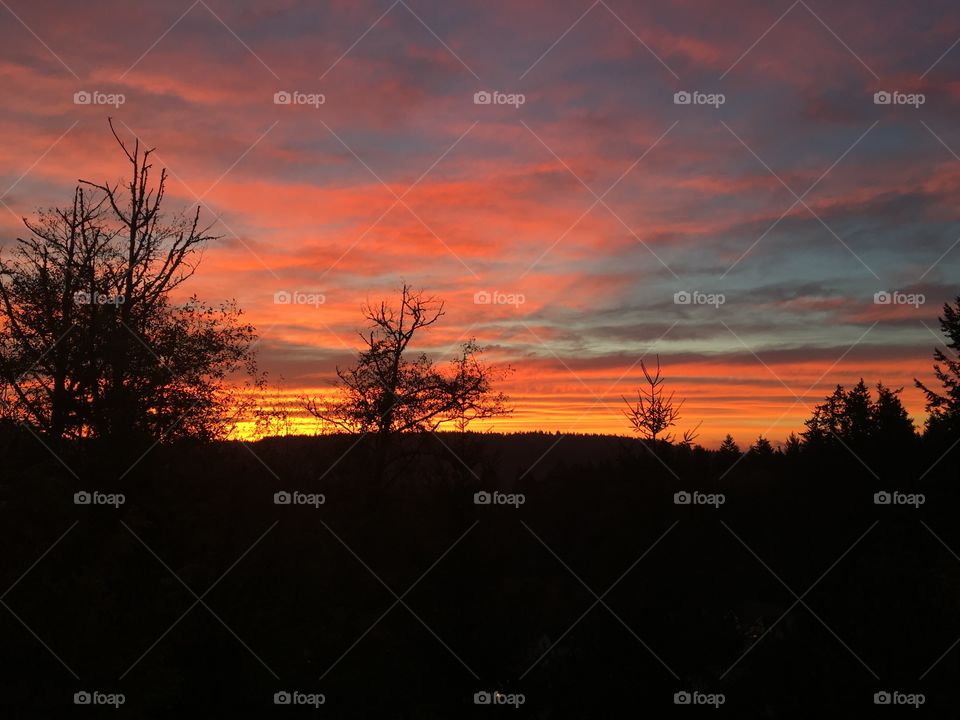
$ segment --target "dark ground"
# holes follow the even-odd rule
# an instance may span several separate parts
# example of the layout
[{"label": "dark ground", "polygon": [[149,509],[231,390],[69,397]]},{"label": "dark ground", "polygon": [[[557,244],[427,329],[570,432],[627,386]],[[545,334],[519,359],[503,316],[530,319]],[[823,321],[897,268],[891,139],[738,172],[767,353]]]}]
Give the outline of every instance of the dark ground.
[{"label": "dark ground", "polygon": [[[726,473],[734,459],[707,452],[662,449],[660,461],[636,441],[611,437],[532,434],[428,438],[416,459],[380,486],[371,479],[368,444],[347,436],[155,448],[120,480],[140,451],[63,450],[64,466],[30,437],[5,437],[0,485],[0,718],[56,718],[79,713],[93,717],[171,718],[188,717],[485,718],[495,714],[546,719],[705,714],[745,718],[810,718],[812,710],[853,717],[900,716],[907,710],[874,706],[875,692],[924,693],[926,705],[909,716],[957,717],[960,647],[960,528],[957,524],[958,449],[918,481],[945,448],[919,448],[910,456],[865,457],[878,479],[850,454],[747,457]],[[124,694],[122,708],[75,707],[73,694],[82,690]],[[920,509],[873,504],[880,488],[925,494]],[[675,692],[723,693],[721,709],[676,707]],[[119,509],[73,504],[78,490],[124,493]],[[323,693],[320,709],[274,705],[274,692]],[[677,490],[725,494],[720,508],[673,504]],[[480,690],[524,695],[520,709],[474,705]],[[523,506],[474,505],[475,491],[524,493]],[[321,507],[273,504],[275,491],[324,493]],[[469,460],[469,472],[450,449]]]}]

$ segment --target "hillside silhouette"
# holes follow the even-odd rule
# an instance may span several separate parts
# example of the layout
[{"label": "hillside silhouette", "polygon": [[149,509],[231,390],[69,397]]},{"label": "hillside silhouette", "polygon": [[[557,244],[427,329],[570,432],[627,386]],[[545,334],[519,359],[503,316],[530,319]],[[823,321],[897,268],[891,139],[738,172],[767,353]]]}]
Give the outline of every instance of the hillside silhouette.
[{"label": "hillside silhouette", "polygon": [[[929,707],[947,708],[958,657],[948,654],[919,682],[914,671],[933,665],[960,631],[953,599],[960,563],[939,541],[954,543],[957,461],[944,459],[921,481],[887,465],[878,481],[856,461],[843,455],[746,457],[728,472],[732,459],[716,451],[676,449],[655,459],[638,440],[598,436],[470,435],[483,458],[467,481],[447,450],[456,434],[438,434],[402,479],[371,491],[369,471],[373,448],[349,436],[276,438],[245,446],[237,442],[165,444],[118,483],[101,462],[68,456],[77,480],[23,433],[5,436],[6,467],[0,501],[8,557],[35,558],[67,528],[71,532],[3,599],[82,679],[79,683],[12,617],[8,617],[4,654],[18,659],[3,674],[2,689],[7,707],[62,712],[75,688],[98,687],[125,692],[127,714],[163,718],[175,712],[274,712],[272,694],[287,687],[325,694],[325,711],[337,717],[402,717],[485,716],[472,695],[486,689],[525,695],[525,714],[535,717],[586,717],[639,703],[669,713],[677,690],[725,694],[724,710],[738,716],[801,717],[823,702],[854,709],[888,686],[926,693]],[[120,508],[73,505],[73,493],[94,488],[125,496]],[[874,494],[885,490],[924,495],[922,506],[874,504]],[[721,505],[676,505],[675,495],[684,491],[724,497]],[[281,491],[324,497],[322,504],[274,504]],[[480,492],[501,493],[502,504],[475,504]],[[919,467],[936,457],[919,452],[900,467]],[[25,568],[8,565],[3,579],[9,586]],[[193,609],[135,665],[131,666],[192,605]],[[430,688],[410,699],[410,687]]]}]

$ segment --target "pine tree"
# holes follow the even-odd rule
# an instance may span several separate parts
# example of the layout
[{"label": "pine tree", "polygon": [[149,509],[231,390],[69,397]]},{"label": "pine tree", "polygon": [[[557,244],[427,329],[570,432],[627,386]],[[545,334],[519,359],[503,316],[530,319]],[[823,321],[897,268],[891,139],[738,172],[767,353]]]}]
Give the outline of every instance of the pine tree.
[{"label": "pine tree", "polygon": [[891,389],[878,382],[877,387],[877,400],[871,405],[872,439],[879,450],[901,447],[916,440],[916,435],[914,425],[901,401],[899,396],[904,388]]},{"label": "pine tree", "polygon": [[800,454],[802,447],[801,439],[795,433],[791,432],[785,443],[785,454],[790,457],[795,457]]},{"label": "pine tree", "polygon": [[842,413],[840,423],[840,436],[847,445],[856,450],[861,450],[865,447],[871,435],[873,414],[871,393],[862,377],[855,386],[845,394],[842,407]]},{"label": "pine tree", "polygon": [[829,448],[836,445],[844,430],[844,418],[846,402],[846,392],[843,386],[838,384],[832,394],[826,398],[824,402],[816,406],[811,417],[805,421],[806,430],[801,433],[804,443],[810,448]]},{"label": "pine tree", "polygon": [[754,444],[750,449],[752,453],[761,458],[771,458],[775,453],[774,449],[769,440],[762,435],[760,435]]},{"label": "pine tree", "polygon": [[741,451],[731,434],[728,433],[722,442],[719,448],[719,453],[726,455],[737,457],[741,456]]},{"label": "pine tree", "polygon": [[884,454],[906,450],[916,437],[913,424],[899,397],[902,388],[894,390],[878,382],[875,400],[862,378],[849,392],[840,385],[820,404],[815,407],[812,415],[805,423],[807,429],[802,433],[803,445],[811,449],[844,449],[859,455],[867,452]]},{"label": "pine tree", "polygon": [[943,307],[943,315],[939,317],[941,330],[948,339],[947,346],[952,352],[953,358],[949,357],[939,347],[934,350],[934,374],[943,387],[942,393],[915,379],[916,386],[924,392],[927,401],[926,409],[929,414],[926,425],[928,435],[944,438],[960,436],[960,360],[957,355],[960,351],[960,296],[957,296],[954,306],[947,302]]}]

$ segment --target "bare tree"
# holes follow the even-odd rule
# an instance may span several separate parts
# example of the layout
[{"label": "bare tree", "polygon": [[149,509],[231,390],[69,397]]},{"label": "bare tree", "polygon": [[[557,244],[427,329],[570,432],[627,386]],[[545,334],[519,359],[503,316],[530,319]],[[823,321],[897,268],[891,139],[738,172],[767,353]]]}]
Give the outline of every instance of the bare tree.
[{"label": "bare tree", "polygon": [[294,422],[288,399],[284,397],[282,386],[283,378],[281,377],[272,390],[272,394],[268,396],[266,376],[260,381],[260,391],[257,396],[257,401],[251,409],[251,415],[253,422],[253,433],[255,437],[260,438],[291,435],[294,431]]},{"label": "bare tree", "polygon": [[377,477],[382,478],[390,436],[407,432],[431,432],[450,422],[463,431],[470,422],[507,413],[506,398],[492,389],[492,381],[504,371],[485,364],[479,357],[482,349],[473,339],[464,343],[449,369],[441,370],[425,353],[413,354],[410,344],[420,333],[438,322],[444,314],[443,302],[403,284],[398,307],[382,301],[377,305],[362,308],[369,327],[359,333],[365,345],[353,367],[337,368],[340,394],[332,400],[326,401],[315,398],[302,398],[306,410],[316,418],[346,432],[376,435]]},{"label": "bare tree", "polygon": [[105,290],[92,268],[112,237],[103,225],[103,198],[96,200],[78,186],[70,206],[40,212],[36,219],[23,218],[30,235],[18,239],[11,259],[0,258],[0,378],[3,384],[3,401],[5,414],[30,423],[58,439],[67,434],[67,428],[85,422],[83,408],[74,398],[95,391],[92,345],[97,342],[97,331],[107,310],[93,301],[85,308],[77,302],[79,295],[94,300]]},{"label": "bare tree", "polygon": [[474,339],[461,345],[459,353],[452,361],[453,371],[450,381],[449,394],[452,406],[447,416],[462,435],[467,431],[469,425],[477,420],[487,419],[508,414],[507,399],[504,394],[493,390],[494,381],[502,379],[511,371],[509,367],[504,368],[491,366],[483,363],[480,358],[484,350]]},{"label": "bare tree", "polygon": [[111,131],[132,169],[127,185],[80,181],[71,206],[40,213],[35,220],[24,220],[30,236],[19,240],[12,258],[0,260],[0,370],[4,416],[29,424],[55,439],[89,436],[110,437],[120,441],[137,436],[222,436],[228,429],[231,410],[243,401],[232,380],[244,373],[256,383],[253,328],[232,301],[213,308],[194,297],[175,306],[170,294],[194,273],[203,244],[213,237],[199,226],[199,207],[193,214],[166,216],[160,211],[167,177],[162,170],[157,185],[151,181],[151,150],[123,142],[111,125]]},{"label": "bare tree", "polygon": [[[670,443],[674,440],[674,434],[666,431],[675,426],[681,417],[680,413],[684,400],[674,401],[675,390],[666,395],[659,356],[657,356],[656,370],[652,373],[641,359],[640,364],[647,384],[637,389],[637,399],[635,403],[622,396],[627,408],[624,412],[633,430],[645,439],[651,440],[655,447],[658,440]],[[700,422],[697,426],[684,432],[680,444],[690,445],[697,436]]]},{"label": "bare tree", "polygon": [[117,226],[116,235],[120,241],[105,266],[105,278],[116,296],[123,299],[108,339],[106,353],[110,368],[110,381],[104,391],[108,415],[101,420],[110,423],[110,434],[121,435],[134,425],[137,414],[136,388],[131,376],[143,348],[149,349],[150,322],[163,313],[170,293],[195,272],[202,246],[216,237],[209,234],[209,227],[199,227],[199,205],[191,216],[179,215],[169,218],[160,211],[167,183],[167,169],[161,169],[158,182],[154,185],[151,178],[153,148],[141,148],[140,138],[134,138],[131,148],[117,133],[111,119],[109,123],[112,134],[130,165],[130,179],[124,184],[80,182],[103,192]]}]

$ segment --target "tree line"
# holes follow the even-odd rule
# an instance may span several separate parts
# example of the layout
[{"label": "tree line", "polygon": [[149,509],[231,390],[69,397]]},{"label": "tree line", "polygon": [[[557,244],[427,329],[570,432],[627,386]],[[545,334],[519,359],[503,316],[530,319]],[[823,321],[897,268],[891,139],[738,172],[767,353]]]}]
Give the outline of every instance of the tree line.
[{"label": "tree line", "polygon": [[[778,451],[767,438],[761,434],[747,450],[762,457],[781,452],[790,455],[804,450],[822,453],[843,449],[857,455],[877,457],[916,449],[921,439],[934,447],[949,447],[960,438],[960,295],[952,303],[945,303],[939,321],[953,359],[939,348],[935,348],[933,373],[940,386],[914,379],[915,386],[925,395],[927,416],[922,431],[918,430],[900,398],[903,388],[892,389],[877,381],[874,395],[862,377],[850,390],[838,384],[833,392],[814,408],[801,434],[792,433]],[[658,356],[655,369],[650,369],[642,359],[640,363],[645,382],[637,391],[636,402],[623,397],[626,408],[624,413],[633,432],[656,447],[660,444],[691,446],[701,423],[685,431],[678,440],[670,429],[679,423],[684,400],[676,400],[674,391],[667,392]],[[728,433],[718,449],[721,454],[740,456],[741,449],[732,436]]]}]

